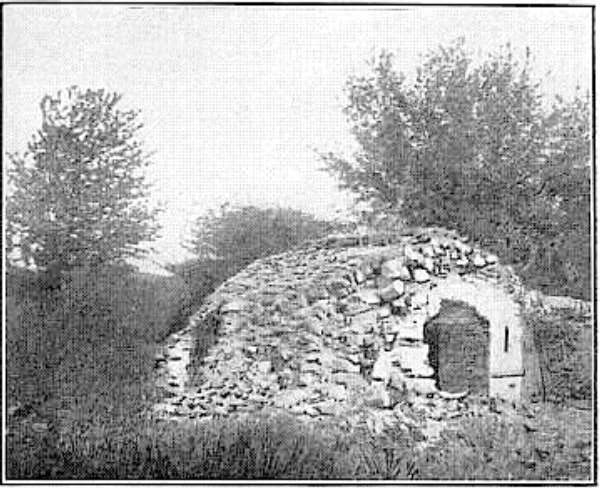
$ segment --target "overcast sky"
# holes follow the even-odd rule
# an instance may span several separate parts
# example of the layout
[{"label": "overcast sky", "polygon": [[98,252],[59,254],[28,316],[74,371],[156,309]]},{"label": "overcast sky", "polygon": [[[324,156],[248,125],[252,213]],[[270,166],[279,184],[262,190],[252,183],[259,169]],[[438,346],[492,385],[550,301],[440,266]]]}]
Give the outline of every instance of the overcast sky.
[{"label": "overcast sky", "polygon": [[123,93],[122,108],[140,108],[146,126],[142,135],[148,150],[156,151],[149,176],[156,186],[152,198],[165,202],[163,237],[156,245],[165,260],[176,260],[184,256],[178,245],[187,234],[189,221],[195,216],[226,201],[243,204],[292,206],[325,217],[348,205],[349,199],[336,190],[335,181],[317,169],[322,165],[312,149],[350,152],[353,144],[342,112],[344,82],[350,74],[365,72],[365,60],[385,48],[395,53],[398,68],[412,75],[422,53],[463,35],[469,48],[484,54],[509,41],[521,55],[529,45],[535,57],[535,72],[542,80],[544,93],[571,96],[578,84],[585,90],[591,88],[591,10],[587,8],[402,7],[398,8],[325,7],[252,7],[70,6],[10,5],[4,7],[3,92],[4,105],[3,146],[6,152],[22,151],[41,121],[39,102],[43,95],[74,84],[86,88],[103,88]]}]

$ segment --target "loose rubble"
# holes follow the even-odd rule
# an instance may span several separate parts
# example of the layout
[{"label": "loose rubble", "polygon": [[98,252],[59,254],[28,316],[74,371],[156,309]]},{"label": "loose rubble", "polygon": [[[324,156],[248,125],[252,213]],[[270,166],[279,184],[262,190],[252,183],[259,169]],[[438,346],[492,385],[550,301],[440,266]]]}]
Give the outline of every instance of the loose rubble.
[{"label": "loose rubble", "polygon": [[[499,265],[497,257],[474,248],[455,233],[440,229],[427,229],[413,234],[371,239],[370,245],[362,245],[360,236],[336,236],[312,242],[287,253],[258,260],[219,287],[191,319],[187,328],[171,337],[168,346],[156,357],[159,385],[168,393],[153,413],[159,417],[174,420],[204,420],[219,416],[285,411],[307,421],[336,418],[350,426],[366,425],[373,432],[397,422],[407,426],[418,423],[430,438],[435,438],[438,424],[469,413],[467,392],[452,393],[437,391],[433,369],[428,363],[428,346],[424,340],[423,327],[439,305],[431,302],[432,292],[449,277],[474,283],[483,280],[501,288],[523,306],[537,305],[541,296],[528,294],[510,268]],[[195,329],[210,323],[218,332],[218,340],[205,357],[193,364],[195,382],[188,372],[192,363]]]}]

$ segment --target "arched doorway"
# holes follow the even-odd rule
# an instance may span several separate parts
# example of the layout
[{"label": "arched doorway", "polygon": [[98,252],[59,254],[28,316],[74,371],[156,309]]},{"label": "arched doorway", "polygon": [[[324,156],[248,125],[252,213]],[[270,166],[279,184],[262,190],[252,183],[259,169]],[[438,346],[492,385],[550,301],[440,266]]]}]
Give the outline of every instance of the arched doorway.
[{"label": "arched doorway", "polygon": [[472,393],[489,394],[489,348],[490,341],[489,323],[476,312],[475,308],[464,302],[444,299],[440,305],[439,313],[425,324],[424,333],[425,342],[429,345],[429,355],[428,360],[435,372],[436,385],[441,391],[456,392],[467,390]]}]

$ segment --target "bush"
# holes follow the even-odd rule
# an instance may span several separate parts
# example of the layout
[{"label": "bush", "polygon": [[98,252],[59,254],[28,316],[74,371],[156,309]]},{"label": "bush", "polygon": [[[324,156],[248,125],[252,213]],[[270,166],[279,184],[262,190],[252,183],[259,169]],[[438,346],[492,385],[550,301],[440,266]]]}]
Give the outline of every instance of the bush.
[{"label": "bush", "polygon": [[533,332],[534,341],[539,360],[541,370],[542,400],[560,403],[569,403],[573,401],[584,401],[591,404],[592,398],[593,366],[593,331],[591,321],[567,311],[555,311],[550,315],[542,315],[535,313],[531,313],[526,316],[527,323]]},{"label": "bush", "polygon": [[288,208],[272,208],[262,209],[254,206],[238,207],[231,207],[224,205],[219,212],[212,211],[197,219],[193,238],[188,248],[202,261],[217,260],[219,268],[225,268],[230,273],[234,273],[259,258],[288,250],[306,240],[324,236],[335,229],[335,225],[330,222],[319,220],[308,214]]},{"label": "bush", "polygon": [[562,480],[591,479],[591,415],[574,415],[572,411],[549,411],[549,415],[538,414],[539,432],[527,432],[521,422],[500,418],[490,413],[478,418],[463,419],[451,430],[445,431],[439,441],[425,451],[419,463],[419,478],[423,479],[500,480]]}]

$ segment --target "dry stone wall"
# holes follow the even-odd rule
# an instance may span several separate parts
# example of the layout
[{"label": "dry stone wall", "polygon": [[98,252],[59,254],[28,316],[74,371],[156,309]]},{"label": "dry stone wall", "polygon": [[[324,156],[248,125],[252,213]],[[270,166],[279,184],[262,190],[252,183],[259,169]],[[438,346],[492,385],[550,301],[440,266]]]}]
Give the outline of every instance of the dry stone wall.
[{"label": "dry stone wall", "polygon": [[[437,314],[443,299],[459,299],[471,304],[490,324],[490,342],[501,332],[493,330],[506,324],[519,328],[519,306],[536,304],[540,296],[529,296],[509,267],[500,266],[496,257],[470,245],[466,239],[443,229],[426,229],[403,235],[375,235],[367,243],[359,236],[335,236],[312,242],[290,252],[256,261],[216,290],[157,360],[168,398],[156,408],[157,413],[175,418],[203,419],[215,416],[269,410],[287,412],[304,419],[342,417],[352,424],[368,417],[382,423],[387,418],[406,418],[406,406],[423,401],[429,405],[428,416],[435,421],[460,414],[462,393],[452,394],[438,390],[424,335],[424,324]],[[197,331],[201,331],[208,324],[218,330],[217,342],[203,358],[189,359]],[[520,388],[502,383],[496,390],[497,396],[515,400],[520,396]],[[515,357],[520,360],[519,330],[515,330],[511,340]],[[494,354],[494,345],[490,343],[490,354]],[[195,372],[187,376],[190,365]]]}]

